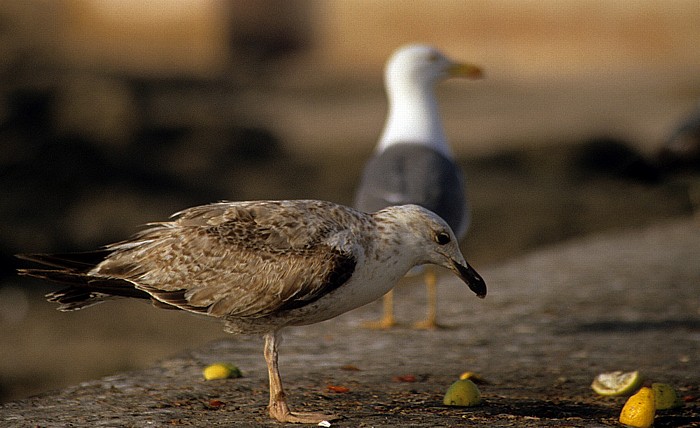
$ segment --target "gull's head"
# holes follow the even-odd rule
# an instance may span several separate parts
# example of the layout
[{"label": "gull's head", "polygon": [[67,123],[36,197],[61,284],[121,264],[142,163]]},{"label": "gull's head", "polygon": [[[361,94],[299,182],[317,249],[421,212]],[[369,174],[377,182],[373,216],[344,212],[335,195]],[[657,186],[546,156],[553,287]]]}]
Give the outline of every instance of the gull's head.
[{"label": "gull's head", "polygon": [[396,50],[387,63],[385,71],[385,78],[388,86],[395,84],[407,84],[425,86],[434,84],[449,77],[459,77],[475,79],[481,77],[482,73],[480,68],[471,64],[455,62],[434,47],[420,44],[413,44],[404,46]]},{"label": "gull's head", "polygon": [[397,231],[401,236],[397,243],[402,246],[397,250],[404,255],[411,253],[414,257],[412,266],[427,264],[435,264],[446,268],[452,271],[463,280],[478,297],[484,298],[487,291],[485,281],[467,262],[461,252],[457,238],[451,228],[441,217],[429,210],[417,205],[401,205],[386,208],[376,213],[377,217],[387,219],[393,224],[397,226]]}]

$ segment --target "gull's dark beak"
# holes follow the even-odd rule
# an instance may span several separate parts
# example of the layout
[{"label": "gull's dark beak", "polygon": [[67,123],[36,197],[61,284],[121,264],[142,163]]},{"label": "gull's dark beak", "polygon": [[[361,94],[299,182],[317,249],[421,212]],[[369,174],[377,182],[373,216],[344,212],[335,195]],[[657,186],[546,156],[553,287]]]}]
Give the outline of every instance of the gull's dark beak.
[{"label": "gull's dark beak", "polygon": [[453,262],[453,266],[460,277],[479,298],[484,298],[487,293],[487,289],[485,281],[483,279],[469,264],[465,262],[466,266],[464,266],[457,262]]}]

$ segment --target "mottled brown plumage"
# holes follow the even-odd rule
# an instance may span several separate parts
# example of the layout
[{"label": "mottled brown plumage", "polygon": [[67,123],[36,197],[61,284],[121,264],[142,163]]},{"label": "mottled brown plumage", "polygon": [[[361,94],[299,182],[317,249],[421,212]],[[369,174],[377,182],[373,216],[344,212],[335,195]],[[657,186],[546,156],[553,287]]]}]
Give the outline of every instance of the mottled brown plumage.
[{"label": "mottled brown plumage", "polygon": [[300,416],[288,410],[277,367],[277,331],[284,326],[316,323],[371,302],[386,292],[413,266],[425,263],[439,264],[454,271],[482,298],[486,292],[485,283],[464,260],[452,231],[442,219],[426,209],[412,205],[393,207],[370,214],[328,202],[302,200],[294,201],[223,202],[190,208],[175,215],[171,221],[154,224],[129,240],[110,245],[97,252],[58,255],[36,254],[20,257],[44,264],[49,268],[19,270],[21,274],[68,284],[68,288],[49,294],[48,299],[60,304],[59,310],[76,310],[116,297],[150,298],[157,306],[194,312],[222,319],[228,331],[236,333],[263,333],[270,380],[270,415],[281,421],[301,422],[320,421],[321,415]]},{"label": "mottled brown plumage", "polygon": [[[297,308],[340,286],[353,272],[356,261],[349,247],[331,247],[332,236],[347,227],[344,223],[359,219],[361,213],[337,210],[336,222],[320,222],[331,204],[311,200],[292,204],[278,201],[249,203],[220,203],[194,207],[176,214],[173,221],[154,224],[128,241],[113,244],[98,252],[56,256],[44,255],[27,255],[23,258],[59,267],[53,270],[24,269],[20,273],[71,284],[72,288],[53,293],[48,298],[62,304],[60,310],[74,310],[97,303],[111,296],[150,297],[162,305],[224,318],[250,317],[261,318],[278,311]],[[82,292],[85,297],[81,302],[75,298]],[[84,288],[91,288],[93,295],[85,294]]]}]

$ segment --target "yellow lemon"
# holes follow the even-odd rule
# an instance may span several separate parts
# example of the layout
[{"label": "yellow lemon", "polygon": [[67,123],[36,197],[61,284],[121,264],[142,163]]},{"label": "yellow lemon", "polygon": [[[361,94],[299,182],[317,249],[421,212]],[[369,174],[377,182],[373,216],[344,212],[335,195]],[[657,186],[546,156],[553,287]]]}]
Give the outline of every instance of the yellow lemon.
[{"label": "yellow lemon", "polygon": [[621,424],[637,428],[648,428],[652,426],[655,414],[655,401],[653,389],[646,387],[642,387],[638,392],[630,397],[625,404],[621,412],[619,420]]},{"label": "yellow lemon", "polygon": [[655,401],[655,408],[658,410],[663,410],[676,408],[682,406],[683,402],[678,395],[675,389],[671,385],[662,383],[652,383],[652,389],[654,393]]},{"label": "yellow lemon", "polygon": [[467,372],[463,372],[460,376],[459,379],[463,380],[468,379],[472,381],[477,384],[486,384],[488,383],[483,377],[478,374],[474,372],[469,371],[465,371]]},{"label": "yellow lemon", "polygon": [[602,373],[596,377],[590,387],[597,393],[604,396],[619,396],[630,395],[636,391],[642,384],[642,377],[638,371],[627,372],[617,371],[612,372]]},{"label": "yellow lemon", "polygon": [[468,379],[460,379],[453,383],[448,389],[444,397],[443,402],[445,405],[452,406],[474,406],[481,403],[480,391],[474,382]]},{"label": "yellow lemon", "polygon": [[203,373],[205,380],[210,380],[232,378],[242,377],[241,371],[234,365],[227,363],[216,363],[208,366],[203,370]]}]

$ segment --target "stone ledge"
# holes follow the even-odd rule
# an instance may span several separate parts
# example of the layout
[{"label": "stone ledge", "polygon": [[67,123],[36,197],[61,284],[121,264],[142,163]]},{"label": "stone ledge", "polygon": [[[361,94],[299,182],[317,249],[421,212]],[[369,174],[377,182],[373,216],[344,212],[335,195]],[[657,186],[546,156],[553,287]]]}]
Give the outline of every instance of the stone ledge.
[{"label": "stone ledge", "polygon": [[[482,271],[489,286],[489,296],[482,302],[448,274],[440,278],[440,317],[446,328],[436,332],[414,331],[404,327],[385,332],[370,331],[357,327],[361,321],[377,316],[378,302],[324,323],[286,330],[279,355],[282,374],[293,409],[321,410],[346,416],[332,426],[448,426],[467,423],[471,426],[570,426],[615,425],[624,399],[597,398],[588,387],[595,373],[612,370],[641,370],[648,380],[674,384],[689,401],[678,411],[658,412],[655,426],[697,426],[700,422],[700,376],[697,350],[700,343],[700,225],[692,219],[681,219],[642,230],[593,236],[554,246]],[[73,427],[212,426],[280,426],[267,418],[267,376],[259,337],[232,337],[163,361],[145,370],[119,374],[30,398],[0,405],[2,426]],[[480,386],[485,404],[473,409],[442,407],[442,393],[466,369],[480,373],[490,383]],[[408,325],[422,314],[424,293],[415,279],[397,288],[397,316]],[[243,378],[204,382],[200,371],[206,364],[227,360],[241,367]],[[347,393],[331,392],[329,384],[349,388]]]}]

